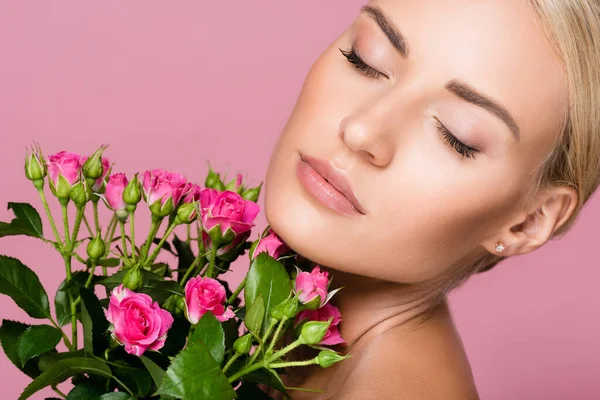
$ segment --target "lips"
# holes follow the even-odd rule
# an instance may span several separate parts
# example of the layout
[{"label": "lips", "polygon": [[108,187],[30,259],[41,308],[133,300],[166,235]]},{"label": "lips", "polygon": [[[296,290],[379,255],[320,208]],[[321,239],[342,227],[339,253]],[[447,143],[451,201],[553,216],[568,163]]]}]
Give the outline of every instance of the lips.
[{"label": "lips", "polygon": [[350,185],[344,174],[336,169],[326,160],[306,155],[300,155],[300,159],[297,166],[297,173],[300,180],[307,191],[322,203],[333,210],[345,215],[365,214],[365,211],[351,189]]}]

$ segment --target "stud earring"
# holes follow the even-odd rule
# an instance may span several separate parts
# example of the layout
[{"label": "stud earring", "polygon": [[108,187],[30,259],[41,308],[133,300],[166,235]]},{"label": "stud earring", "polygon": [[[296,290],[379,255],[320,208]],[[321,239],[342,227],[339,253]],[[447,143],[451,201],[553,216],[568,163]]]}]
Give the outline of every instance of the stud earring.
[{"label": "stud earring", "polygon": [[505,247],[500,241],[496,243],[495,250],[500,253],[500,252],[504,251]]}]

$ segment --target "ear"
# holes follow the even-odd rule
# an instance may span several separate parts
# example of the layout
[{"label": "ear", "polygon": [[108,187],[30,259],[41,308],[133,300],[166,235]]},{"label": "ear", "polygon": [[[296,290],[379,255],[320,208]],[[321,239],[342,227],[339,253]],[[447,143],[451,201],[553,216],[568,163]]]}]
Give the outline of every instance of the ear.
[{"label": "ear", "polygon": [[[528,253],[538,248],[548,241],[552,236],[573,214],[576,208],[578,200],[578,195],[575,189],[565,186],[544,189],[535,198],[530,208],[519,214],[497,232],[495,236],[485,241],[482,245],[491,253],[504,256],[509,256]],[[504,249],[501,253],[495,249],[498,242],[502,243]]]}]

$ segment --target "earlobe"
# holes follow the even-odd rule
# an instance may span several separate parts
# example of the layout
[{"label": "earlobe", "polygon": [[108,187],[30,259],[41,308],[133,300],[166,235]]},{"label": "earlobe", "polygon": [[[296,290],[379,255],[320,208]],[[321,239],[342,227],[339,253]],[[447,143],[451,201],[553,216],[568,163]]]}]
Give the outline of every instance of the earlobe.
[{"label": "earlobe", "polygon": [[[499,232],[493,243],[484,244],[489,251],[506,256],[528,253],[538,248],[549,240],[552,236],[572,215],[577,205],[577,192],[572,188],[568,187],[552,188],[540,196],[536,203],[537,207],[519,218],[518,220],[507,226],[511,227],[503,232]],[[501,243],[500,252],[497,243]]]}]

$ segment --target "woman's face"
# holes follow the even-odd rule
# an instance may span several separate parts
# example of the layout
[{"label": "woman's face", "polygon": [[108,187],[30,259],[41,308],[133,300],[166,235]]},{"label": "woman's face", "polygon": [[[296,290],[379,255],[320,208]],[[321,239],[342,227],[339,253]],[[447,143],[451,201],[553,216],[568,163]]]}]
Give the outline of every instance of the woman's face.
[{"label": "woman's face", "polygon": [[[266,180],[266,213],[269,223],[294,250],[317,263],[340,270],[392,281],[415,283],[428,280],[492,251],[502,227],[523,209],[523,196],[530,187],[533,170],[547,157],[558,134],[566,106],[567,83],[550,46],[523,0],[458,0],[452,1],[376,0],[361,11],[352,25],[322,53],[310,70],[295,108],[273,152]],[[326,174],[327,165],[348,181],[345,189],[342,180]],[[348,187],[356,198],[349,200]]]}]

